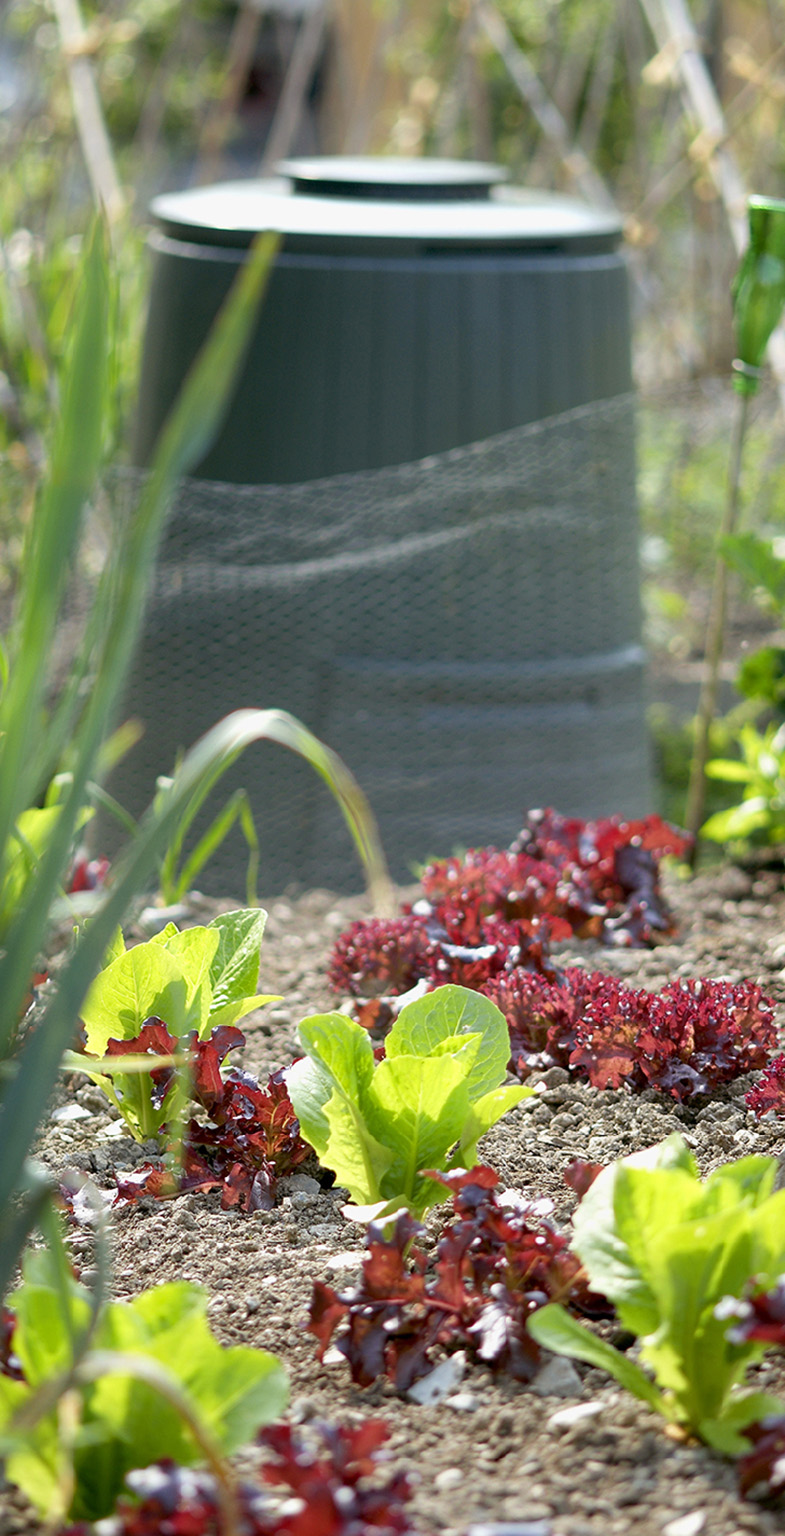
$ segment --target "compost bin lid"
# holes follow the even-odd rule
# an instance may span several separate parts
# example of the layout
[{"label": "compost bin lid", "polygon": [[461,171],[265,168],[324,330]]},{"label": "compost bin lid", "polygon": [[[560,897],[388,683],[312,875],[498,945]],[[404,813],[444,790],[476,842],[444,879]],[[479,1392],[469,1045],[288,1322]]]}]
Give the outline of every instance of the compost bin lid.
[{"label": "compost bin lid", "polygon": [[281,162],[276,177],[228,182],[155,197],[150,210],[165,235],[200,245],[247,247],[258,232],[269,229],[281,233],[284,252],[315,254],[429,255],[453,252],[542,252],[574,254],[615,250],[622,236],[621,220],[615,213],[592,208],[576,199],[503,185],[507,174],[503,168],[483,163],[421,158],[327,156]]}]

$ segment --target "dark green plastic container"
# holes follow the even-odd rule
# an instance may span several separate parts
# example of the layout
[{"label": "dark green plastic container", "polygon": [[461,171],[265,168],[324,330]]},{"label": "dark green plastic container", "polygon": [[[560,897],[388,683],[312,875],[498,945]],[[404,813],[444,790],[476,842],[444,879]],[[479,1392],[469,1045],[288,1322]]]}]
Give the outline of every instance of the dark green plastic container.
[{"label": "dark green plastic container", "polygon": [[257,231],[280,230],[282,243],[261,318],[224,429],[197,473],[205,478],[242,483],[287,483],[414,460],[630,389],[630,347],[627,278],[618,219],[568,199],[504,188],[500,168],[436,160],[328,158],[288,162],[277,180],[236,182],[159,197],[152,204],[154,269],[140,393],[135,457],[145,465],[170,404]]}]

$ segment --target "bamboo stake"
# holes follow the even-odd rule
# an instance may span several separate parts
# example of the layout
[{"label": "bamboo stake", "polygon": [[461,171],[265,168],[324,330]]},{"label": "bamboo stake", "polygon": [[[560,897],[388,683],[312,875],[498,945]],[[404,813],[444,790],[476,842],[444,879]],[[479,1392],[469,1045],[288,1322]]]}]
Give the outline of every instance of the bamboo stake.
[{"label": "bamboo stake", "polygon": [[259,172],[264,175],[280,160],[290,152],[303,112],[306,98],[317,64],[325,32],[330,0],[318,0],[300,25],[283,85],[281,95],[271,127]]},{"label": "bamboo stake", "polygon": [[577,141],[580,148],[590,162],[596,150],[605,117],[613,83],[619,39],[619,25],[617,15],[612,10],[604,30],[599,34],[592,71],[586,95],[586,103],[578,132]]},{"label": "bamboo stake", "polygon": [[[705,790],[705,771],[710,749],[710,732],[716,713],[719,675],[723,652],[727,603],[728,568],[722,554],[717,554],[706,634],[704,670],[696,719],[696,737],[692,761],[685,814],[685,827],[694,839],[690,859],[693,868],[697,859],[698,833],[704,818]],[[738,517],[743,446],[747,425],[750,396],[742,394],[738,399],[733,423],[727,499],[719,534],[720,541],[734,532]]]},{"label": "bamboo stake", "polygon": [[206,123],[201,138],[196,178],[197,183],[203,184],[215,179],[221,168],[223,150],[242,98],[260,29],[262,10],[256,0],[241,0],[228,43],[223,88],[221,95]]},{"label": "bamboo stake", "polygon": [[116,171],[112,149],[104,119],[88,48],[88,38],[77,0],[51,0],[60,36],[62,52],[67,66],[76,126],[96,207],[104,209],[112,225],[125,213],[125,198]]}]

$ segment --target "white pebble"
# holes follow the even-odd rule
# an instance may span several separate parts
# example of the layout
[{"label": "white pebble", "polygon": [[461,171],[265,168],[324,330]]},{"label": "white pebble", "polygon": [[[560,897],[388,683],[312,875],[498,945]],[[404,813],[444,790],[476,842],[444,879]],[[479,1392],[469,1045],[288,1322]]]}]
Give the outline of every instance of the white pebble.
[{"label": "white pebble", "polygon": [[547,1419],[547,1427],[552,1429],[567,1428],[584,1421],[590,1421],[602,1413],[606,1405],[602,1401],[594,1401],[577,1403],[558,1410]]},{"label": "white pebble", "polygon": [[457,1487],[462,1483],[464,1476],[463,1471],[457,1467],[450,1467],[443,1470],[437,1474],[434,1480],[435,1487],[441,1492],[447,1492]]},{"label": "white pebble", "polygon": [[706,1509],[696,1509],[667,1523],[663,1528],[663,1536],[698,1536],[704,1528],[706,1521]]}]

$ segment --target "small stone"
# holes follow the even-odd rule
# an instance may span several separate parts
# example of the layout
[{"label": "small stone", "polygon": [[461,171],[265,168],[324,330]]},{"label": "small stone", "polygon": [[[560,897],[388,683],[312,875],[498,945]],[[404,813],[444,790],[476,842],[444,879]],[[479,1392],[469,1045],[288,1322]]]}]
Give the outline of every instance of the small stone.
[{"label": "small stone", "polygon": [[545,1084],[547,1088],[554,1088],[566,1085],[570,1080],[569,1074],[566,1069],[555,1065],[542,1074],[540,1081]]},{"label": "small stone", "polygon": [[96,1137],[105,1140],[120,1140],[124,1139],[126,1132],[122,1119],[113,1120],[106,1126],[99,1129],[94,1133]]},{"label": "small stone", "polygon": [[336,1345],[332,1345],[326,1351],[322,1358],[322,1364],[329,1365],[345,1364],[346,1358]]},{"label": "small stone", "polygon": [[606,1406],[602,1401],[594,1401],[577,1403],[556,1411],[547,1421],[547,1427],[553,1429],[567,1429],[585,1421],[587,1425],[603,1412]]},{"label": "small stone", "polygon": [[582,1390],[582,1380],[570,1361],[555,1355],[544,1364],[531,1384],[531,1388],[538,1396],[573,1397],[579,1396]]},{"label": "small stone", "polygon": [[467,1532],[467,1536],[551,1536],[553,1528],[549,1520],[534,1519],[534,1520],[491,1522],[471,1525]]},{"label": "small stone", "polygon": [[707,1514],[706,1510],[699,1508],[668,1522],[663,1528],[663,1536],[699,1536],[703,1530],[706,1522]]},{"label": "small stone", "polygon": [[293,1022],[293,1015],[289,1009],[279,1008],[268,1008],[264,1015],[266,1022],[270,1025],[285,1027],[291,1026]]},{"label": "small stone", "polygon": [[435,1487],[441,1492],[447,1492],[459,1486],[463,1482],[464,1474],[460,1468],[456,1467],[450,1467],[443,1470],[437,1474],[434,1480]]},{"label": "small stone", "polygon": [[312,1207],[318,1198],[318,1194],[309,1192],[305,1190],[297,1190],[291,1194],[291,1207],[293,1211],[303,1211]]},{"label": "small stone", "polygon": [[751,1147],[754,1145],[756,1139],[754,1133],[744,1127],[733,1133],[733,1142],[743,1149]]},{"label": "small stone", "polygon": [[187,904],[179,903],[166,907],[147,907],[141,913],[138,920],[138,926],[147,934],[152,936],[162,931],[170,921],[180,926],[191,914],[191,909]]},{"label": "small stone", "polygon": [[296,1194],[305,1194],[314,1197],[320,1195],[321,1187],[318,1181],[311,1176],[303,1174],[294,1174],[280,1181],[279,1187],[284,1195],[292,1196]]},{"label": "small stone", "polygon": [[71,1102],[52,1111],[51,1120],[58,1124],[66,1124],[92,1118],[91,1110],[77,1103]]},{"label": "small stone", "polygon": [[[407,1392],[409,1400],[422,1405],[427,1405],[440,1402],[460,1384],[464,1374],[466,1363],[466,1355],[464,1351],[456,1351],[452,1356],[441,1362],[425,1376],[417,1380]],[[453,1399],[450,1405],[455,1406]]]},{"label": "small stone", "polygon": [[289,1414],[290,1421],[294,1424],[302,1424],[315,1417],[318,1411],[315,1402],[306,1396],[297,1396],[292,1402]]},{"label": "small stone", "polygon": [[445,1400],[446,1406],[460,1412],[475,1412],[479,1405],[479,1401],[475,1394],[468,1391],[464,1391],[453,1395]]},{"label": "small stone", "polygon": [[365,1250],[355,1249],[340,1252],[329,1257],[325,1262],[325,1269],[334,1273],[358,1270],[367,1254]]}]

